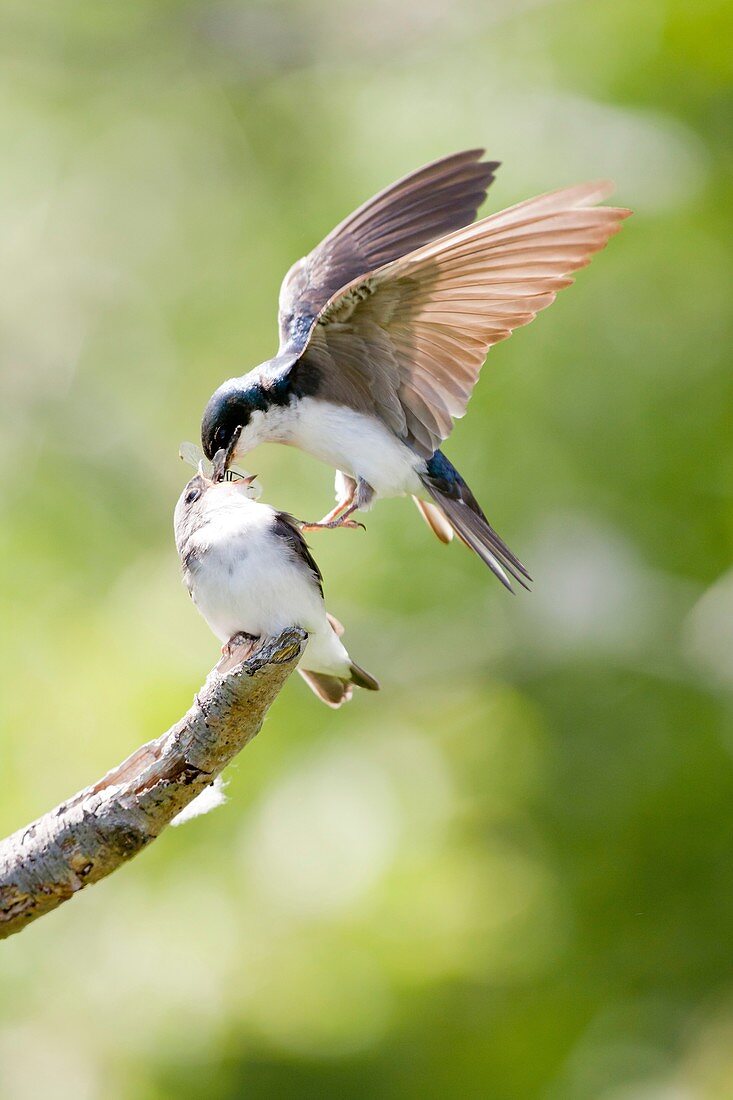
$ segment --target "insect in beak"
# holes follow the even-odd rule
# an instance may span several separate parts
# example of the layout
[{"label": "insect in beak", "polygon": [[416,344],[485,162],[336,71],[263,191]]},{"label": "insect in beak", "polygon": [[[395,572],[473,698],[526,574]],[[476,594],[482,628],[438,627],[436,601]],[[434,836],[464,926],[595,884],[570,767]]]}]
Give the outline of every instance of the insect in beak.
[{"label": "insect in beak", "polygon": [[216,482],[225,480],[236,449],[237,444],[242,432],[243,428],[240,424],[235,430],[226,448],[220,449],[215,455],[213,459],[213,480]]},{"label": "insect in beak", "polygon": [[200,447],[192,443],[182,443],[179,450],[179,457],[193,467],[202,478],[209,484],[224,482],[240,484],[250,499],[255,500],[261,496],[261,486],[253,484],[258,476],[241,472],[230,465],[242,429],[240,427],[234,435],[228,447],[217,452],[212,463],[205,458]]}]

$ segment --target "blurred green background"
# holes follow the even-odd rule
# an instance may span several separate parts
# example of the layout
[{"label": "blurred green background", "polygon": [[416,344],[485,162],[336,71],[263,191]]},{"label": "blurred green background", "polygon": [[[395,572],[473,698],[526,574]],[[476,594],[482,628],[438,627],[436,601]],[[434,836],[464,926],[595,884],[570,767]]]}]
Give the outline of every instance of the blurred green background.
[{"label": "blurred green background", "polygon": [[[257,740],[229,771],[228,806],[168,834],[130,866],[0,948],[0,1096],[5,1100],[105,1100],[484,1097],[493,1100],[715,1100],[733,1096],[733,387],[730,363],[730,8],[711,0],[427,0],[258,3],[134,0],[121,4],[4,0],[0,14],[0,456],[0,616],[0,831],[10,832],[87,783],[180,716],[218,652],[181,586],[171,530],[171,510],[188,472],[176,458],[179,441],[196,438],[201,408],[215,385],[274,353],[277,287],[288,266],[370,193],[431,158],[477,143],[504,162],[485,211],[564,184],[610,174],[636,217],[545,315],[492,352],[468,414],[446,447],[503,535],[534,573],[535,592],[510,597],[462,546],[440,547],[407,501],[383,502],[368,519],[368,534],[312,535],[332,611],[345,621],[353,656],[382,679],[383,692],[330,713],[293,677]],[[268,500],[310,518],[330,508],[332,473],[304,456],[273,446],[251,456]]]}]

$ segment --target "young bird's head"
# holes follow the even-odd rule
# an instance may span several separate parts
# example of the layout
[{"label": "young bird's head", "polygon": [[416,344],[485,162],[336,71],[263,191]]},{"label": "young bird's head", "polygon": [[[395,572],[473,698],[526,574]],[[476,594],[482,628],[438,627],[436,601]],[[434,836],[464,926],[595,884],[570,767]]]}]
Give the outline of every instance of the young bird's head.
[{"label": "young bird's head", "polygon": [[252,484],[256,475],[242,476],[236,475],[230,480],[213,480],[200,471],[186,485],[176,505],[174,515],[174,528],[176,545],[181,555],[190,538],[218,512],[240,507],[243,501],[254,501],[260,493]]},{"label": "young bird's head", "polygon": [[174,511],[174,530],[177,549],[180,554],[193,533],[202,526],[205,521],[205,494],[215,483],[201,473],[191,479],[185,487],[179,498]]}]

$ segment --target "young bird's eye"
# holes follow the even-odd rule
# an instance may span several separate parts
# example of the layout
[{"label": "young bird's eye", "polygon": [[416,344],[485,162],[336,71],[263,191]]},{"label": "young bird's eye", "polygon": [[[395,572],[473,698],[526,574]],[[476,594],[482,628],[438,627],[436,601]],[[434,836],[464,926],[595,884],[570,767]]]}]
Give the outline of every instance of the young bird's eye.
[{"label": "young bird's eye", "polygon": [[185,498],[185,502],[188,506],[199,498],[201,494],[201,487],[192,487],[187,493]]}]

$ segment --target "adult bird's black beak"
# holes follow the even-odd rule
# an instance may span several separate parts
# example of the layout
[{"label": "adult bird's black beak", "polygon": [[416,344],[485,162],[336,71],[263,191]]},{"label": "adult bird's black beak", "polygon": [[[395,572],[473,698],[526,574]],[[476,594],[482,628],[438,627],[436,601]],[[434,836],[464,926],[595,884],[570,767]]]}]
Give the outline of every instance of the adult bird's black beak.
[{"label": "adult bird's black beak", "polygon": [[236,447],[243,429],[240,424],[234,431],[227,447],[223,448],[216,452],[213,459],[213,471],[212,478],[215,482],[219,482],[225,479],[227,472],[233,458]]}]

